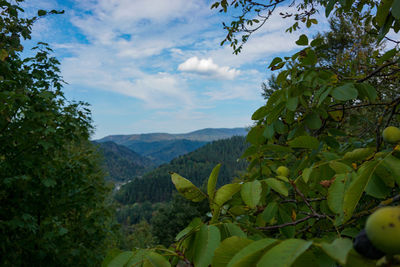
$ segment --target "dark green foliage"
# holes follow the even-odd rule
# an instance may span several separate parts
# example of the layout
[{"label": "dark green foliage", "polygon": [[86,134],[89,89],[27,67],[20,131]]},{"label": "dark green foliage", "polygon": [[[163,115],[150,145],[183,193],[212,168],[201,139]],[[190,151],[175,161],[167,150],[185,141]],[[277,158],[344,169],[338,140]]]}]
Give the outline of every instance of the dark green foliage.
[{"label": "dark green foliage", "polygon": [[104,162],[104,166],[105,170],[108,174],[107,179],[116,182],[122,182],[130,180],[135,177],[143,175],[147,171],[153,167],[154,167],[154,163],[148,158],[144,157],[129,149],[125,147],[110,141],[101,143],[97,143],[100,150],[103,156]]},{"label": "dark green foliage", "polygon": [[136,224],[144,220],[148,222],[150,222],[154,212],[159,208],[167,204],[163,203],[157,203],[153,204],[148,201],[146,201],[142,203],[136,203],[129,205],[124,205],[120,207],[117,211],[117,218],[118,222],[124,225],[127,225]]},{"label": "dark green foliage", "polygon": [[233,138],[223,140],[215,141],[202,147],[195,151],[172,160],[169,164],[165,164],[146,174],[140,179],[136,179],[125,185],[116,193],[115,198],[120,202],[124,204],[147,201],[156,202],[167,201],[171,199],[171,194],[174,188],[170,180],[169,172],[176,172],[190,180],[196,185],[201,186],[204,182],[215,165],[222,162],[218,187],[229,182],[234,178],[239,176],[240,172],[245,170],[247,165],[244,160],[238,161],[241,155],[247,147],[244,137],[231,137]]},{"label": "dark green foliage", "polygon": [[175,241],[174,240],[177,234],[192,221],[195,217],[203,217],[209,210],[208,204],[206,200],[199,203],[194,203],[186,199],[178,194],[174,194],[171,202],[163,206],[156,211],[151,221],[152,229],[152,233],[155,240],[156,244],[161,244],[165,246],[168,246]]},{"label": "dark green foliage", "polygon": [[[108,246],[112,245],[113,222],[109,196],[110,188],[106,187],[97,151],[88,139],[92,129],[90,113],[85,103],[71,103],[66,101],[61,90],[62,81],[59,75],[58,61],[50,55],[51,50],[45,43],[40,43],[33,53],[33,58],[22,58],[20,52],[24,48],[20,45],[21,39],[29,39],[32,24],[37,18],[21,19],[18,14],[23,11],[17,6],[0,0],[0,23],[0,106],[0,266],[98,266],[102,259]],[[59,13],[53,10],[49,13]]]}]

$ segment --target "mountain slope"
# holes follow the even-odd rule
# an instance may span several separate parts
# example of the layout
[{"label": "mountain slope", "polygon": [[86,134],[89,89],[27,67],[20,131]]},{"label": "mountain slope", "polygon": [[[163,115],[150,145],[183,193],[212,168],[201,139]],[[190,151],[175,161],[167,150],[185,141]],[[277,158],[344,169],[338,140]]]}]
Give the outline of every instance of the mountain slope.
[{"label": "mountain slope", "polygon": [[142,156],[136,153],[130,149],[126,147],[117,144],[113,142],[107,141],[109,142],[96,143],[104,158],[104,167],[108,174],[107,179],[116,182],[122,182],[130,180],[145,173],[156,165],[148,158]]},{"label": "mountain slope", "polygon": [[221,139],[225,139],[234,136],[244,136],[248,133],[245,128],[207,128],[187,133],[181,134],[155,133],[143,134],[121,135],[113,135],[107,136],[101,139],[97,140],[99,142],[112,141],[118,144],[127,146],[133,143],[148,142],[153,142],[171,140],[179,140],[184,139],[192,141],[198,141],[209,142]]},{"label": "mountain slope", "polygon": [[154,142],[149,143],[145,142],[138,143],[134,143],[128,146],[128,147],[134,151],[138,151],[138,153],[149,158],[154,161],[157,165],[168,162],[177,157],[188,153],[193,151],[202,146],[206,144],[206,142],[198,141],[192,141],[184,139],[180,140],[170,140]]},{"label": "mountain slope", "polygon": [[172,160],[169,164],[162,165],[139,178],[133,180],[125,185],[116,193],[115,198],[123,204],[128,204],[145,201],[158,202],[170,200],[174,187],[170,178],[169,172],[176,172],[188,179],[198,186],[202,186],[204,182],[208,177],[211,171],[218,163],[222,163],[218,182],[218,186],[228,183],[241,172],[245,170],[247,163],[243,160],[237,161],[247,147],[244,137],[235,136],[229,139],[220,140],[209,143],[198,149],[190,153]]}]

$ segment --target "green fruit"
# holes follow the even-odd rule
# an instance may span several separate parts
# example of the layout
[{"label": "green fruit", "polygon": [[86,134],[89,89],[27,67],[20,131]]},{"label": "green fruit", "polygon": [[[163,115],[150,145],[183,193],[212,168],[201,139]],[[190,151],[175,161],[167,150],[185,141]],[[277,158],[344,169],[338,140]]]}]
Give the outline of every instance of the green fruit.
[{"label": "green fruit", "polygon": [[367,220],[365,228],[367,235],[369,239],[376,248],[388,254],[400,254],[400,207],[385,207],[379,209],[369,216]]},{"label": "green fruit", "polygon": [[281,166],[277,168],[276,171],[277,175],[280,176],[288,177],[290,172],[288,168],[285,166]]},{"label": "green fruit", "polygon": [[390,143],[396,143],[400,142],[400,129],[396,127],[392,126],[389,126],[383,130],[383,135],[382,133],[383,139],[384,141]]}]

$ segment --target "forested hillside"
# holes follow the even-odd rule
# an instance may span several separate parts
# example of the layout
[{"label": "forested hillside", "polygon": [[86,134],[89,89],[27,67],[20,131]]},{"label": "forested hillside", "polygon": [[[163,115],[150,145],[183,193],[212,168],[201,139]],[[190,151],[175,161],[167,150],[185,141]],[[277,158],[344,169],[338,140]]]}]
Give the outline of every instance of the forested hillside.
[{"label": "forested hillside", "polygon": [[194,141],[183,139],[179,140],[167,140],[152,142],[136,142],[125,145],[130,149],[152,160],[156,165],[160,165],[166,163],[179,156],[189,153],[206,144],[208,142],[200,141]]},{"label": "forested hillside", "polygon": [[171,199],[171,193],[175,189],[170,179],[170,172],[177,172],[190,180],[198,186],[202,186],[213,168],[217,163],[222,163],[218,187],[229,182],[240,174],[240,172],[245,170],[247,163],[243,160],[238,160],[247,146],[244,137],[237,136],[229,139],[215,141],[204,146],[188,154],[177,158],[173,160],[168,164],[161,165],[156,169],[146,174],[140,179],[135,179],[121,188],[114,197],[122,204],[131,204],[137,202],[142,202],[146,201],[155,202],[167,201]]},{"label": "forested hillside", "polygon": [[156,165],[148,158],[144,157],[133,151],[125,147],[110,141],[100,143],[96,143],[99,149],[103,156],[103,165],[107,175],[106,179],[115,182],[122,182],[130,180],[137,176],[143,175],[147,171]]}]

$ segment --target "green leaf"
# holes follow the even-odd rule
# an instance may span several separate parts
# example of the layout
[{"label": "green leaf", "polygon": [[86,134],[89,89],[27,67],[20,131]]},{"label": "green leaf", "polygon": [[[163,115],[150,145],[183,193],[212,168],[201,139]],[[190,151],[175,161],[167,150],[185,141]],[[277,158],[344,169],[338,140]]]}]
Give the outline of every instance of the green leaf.
[{"label": "green leaf", "polygon": [[312,114],[308,114],[305,118],[305,123],[308,127],[309,128],[313,130],[319,129],[322,125],[322,122],[319,115],[315,113],[310,113]]},{"label": "green leaf", "polygon": [[387,155],[389,156],[386,156],[383,162],[384,162],[384,166],[391,172],[396,180],[397,184],[400,185],[400,159],[397,158],[391,155]]},{"label": "green leaf", "polygon": [[332,168],[336,173],[337,174],[347,173],[352,171],[352,168],[349,166],[343,163],[336,161],[331,161],[329,164],[330,168]]},{"label": "green leaf", "polygon": [[245,247],[250,244],[254,241],[246,238],[236,236],[232,236],[222,241],[218,248],[215,251],[213,259],[212,264],[213,267],[223,267],[227,266],[230,261],[236,253],[237,253]]},{"label": "green leaf", "polygon": [[179,175],[175,173],[172,173],[171,176],[172,181],[174,184],[179,193],[181,193],[185,198],[194,202],[198,202],[202,201],[205,197],[204,193],[188,180]]},{"label": "green leaf", "polygon": [[253,114],[251,118],[253,120],[259,120],[263,118],[267,115],[268,111],[269,110],[265,107],[267,106],[263,106],[259,108],[253,113]]},{"label": "green leaf", "polygon": [[400,0],[394,0],[392,4],[391,11],[392,14],[395,19],[400,20]]},{"label": "green leaf", "polygon": [[326,6],[325,10],[325,14],[327,18],[328,17],[335,5],[337,1],[338,0],[329,0],[329,1]]},{"label": "green leaf", "polygon": [[366,162],[362,168],[360,168],[360,172],[357,176],[351,183],[345,193],[343,202],[344,222],[351,218],[356,207],[364,191],[376,168],[381,162],[377,161]]},{"label": "green leaf", "polygon": [[313,168],[305,168],[302,173],[302,178],[305,183],[307,183],[313,170]]},{"label": "green leaf", "polygon": [[175,238],[176,241],[180,240],[181,238],[185,236],[189,233],[195,228],[201,225],[202,223],[201,219],[199,218],[194,218],[189,224],[189,225],[177,234]]},{"label": "green leaf", "polygon": [[326,243],[322,243],[322,248],[324,251],[326,253],[332,258],[342,265],[346,264],[346,261],[348,253],[349,253],[353,246],[353,242],[349,239],[348,239],[339,238],[334,240],[331,244]]},{"label": "green leaf", "polygon": [[143,267],[170,267],[171,265],[168,260],[159,254],[155,252],[151,251],[149,251],[145,256],[144,258]]},{"label": "green leaf", "polygon": [[221,238],[221,239],[225,240],[223,239],[233,236],[243,237],[244,238],[248,236],[243,232],[241,228],[235,224],[231,223],[225,223],[220,226]]},{"label": "green leaf", "polygon": [[271,62],[269,66],[269,68],[270,68],[276,65],[281,62],[282,62],[282,58],[278,57],[275,57]]},{"label": "green leaf", "polygon": [[308,39],[306,35],[304,34],[302,34],[296,42],[297,45],[303,46],[307,46],[308,44]]},{"label": "green leaf", "polygon": [[348,152],[344,155],[343,159],[347,160],[356,161],[361,161],[366,159],[373,155],[375,151],[375,149],[371,147],[372,148],[358,148],[350,152]]},{"label": "green leaf", "polygon": [[257,264],[258,267],[284,267],[291,266],[299,256],[303,254],[312,244],[312,241],[308,241],[297,239],[288,239],[283,241],[266,252]]},{"label": "green leaf", "polygon": [[273,137],[274,133],[274,128],[273,124],[269,124],[271,125],[266,125],[263,135],[268,139],[271,139]]},{"label": "green leaf", "polygon": [[196,267],[207,267],[212,261],[214,254],[214,252],[220,243],[220,233],[217,227],[213,225],[203,225],[200,230],[196,235],[194,245],[194,257],[193,262]]},{"label": "green leaf", "polygon": [[378,25],[380,27],[384,26],[385,23],[389,14],[389,12],[393,2],[393,0],[381,0],[379,6],[378,6],[375,18]]},{"label": "green leaf", "polygon": [[278,210],[278,206],[276,202],[270,202],[266,207],[263,212],[262,215],[263,220],[266,222],[270,222],[276,215]]},{"label": "green leaf", "polygon": [[262,191],[262,187],[260,182],[257,180],[255,180],[251,182],[247,182],[242,185],[241,192],[241,196],[246,205],[247,205],[251,208],[255,208],[258,204],[260,200]]},{"label": "green leaf", "polygon": [[235,184],[229,184],[225,185],[218,189],[215,195],[214,202],[216,204],[220,207],[226,202],[230,199],[232,198],[232,196],[240,190],[242,185],[237,183],[233,183]]},{"label": "green leaf", "polygon": [[251,128],[251,129],[248,133],[246,139],[248,142],[254,145],[259,145],[265,142],[265,138],[263,134],[265,127],[262,125],[258,125]]},{"label": "green leaf", "polygon": [[108,263],[107,267],[124,267],[126,263],[130,260],[130,258],[134,256],[134,253],[131,251],[126,251],[119,254]]},{"label": "green leaf", "polygon": [[359,83],[355,85],[359,93],[360,100],[361,99],[367,99],[371,101],[375,101],[377,97],[377,93],[375,88],[371,85],[367,83]]},{"label": "green leaf", "polygon": [[289,146],[295,148],[300,148],[317,149],[319,146],[319,142],[317,138],[309,136],[300,136],[288,142]]},{"label": "green leaf", "polygon": [[215,190],[219,173],[221,165],[222,164],[217,164],[213,169],[209,177],[208,182],[207,189],[207,193],[209,197],[209,202],[212,203],[213,203],[214,196],[215,194]]},{"label": "green leaf", "polygon": [[38,10],[38,16],[43,16],[47,14],[47,11],[43,10]]},{"label": "green leaf", "polygon": [[285,184],[281,181],[277,179],[273,178],[268,178],[264,180],[263,181],[274,190],[279,193],[285,196],[288,196],[288,190]]},{"label": "green leaf", "polygon": [[366,194],[378,199],[383,199],[387,198],[391,191],[391,188],[387,186],[384,182],[378,175],[374,174],[368,183],[365,190]]},{"label": "green leaf", "polygon": [[257,262],[259,259],[268,248],[276,244],[278,240],[269,238],[265,238],[251,243],[242,249],[232,257],[227,266],[230,267],[242,267],[255,266]]},{"label": "green leaf", "polygon": [[352,83],[348,83],[334,89],[332,92],[332,96],[337,100],[342,101],[346,101],[356,99],[358,95],[358,91],[357,90]]},{"label": "green leaf", "polygon": [[291,97],[287,99],[286,105],[287,109],[291,111],[295,111],[298,105],[298,97]]},{"label": "green leaf", "polygon": [[103,261],[101,266],[104,267],[108,266],[109,263],[118,255],[122,252],[120,249],[115,248],[108,250],[105,258]]},{"label": "green leaf", "polygon": [[327,199],[327,203],[329,207],[334,213],[339,214],[342,212],[343,205],[343,201],[345,190],[346,177],[348,177],[344,174],[340,174],[335,176],[335,180],[331,185],[328,190]]}]

